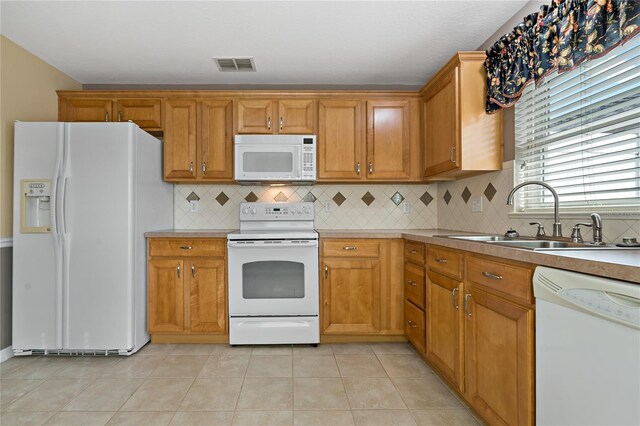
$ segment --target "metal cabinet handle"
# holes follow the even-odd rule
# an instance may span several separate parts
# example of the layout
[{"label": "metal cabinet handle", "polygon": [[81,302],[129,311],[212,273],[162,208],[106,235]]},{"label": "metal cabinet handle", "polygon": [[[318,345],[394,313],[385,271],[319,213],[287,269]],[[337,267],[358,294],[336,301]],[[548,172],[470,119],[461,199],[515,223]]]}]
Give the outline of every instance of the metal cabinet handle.
[{"label": "metal cabinet handle", "polygon": [[373,172],[373,163],[371,160],[369,163],[369,174],[372,174]]},{"label": "metal cabinet handle", "polygon": [[118,111],[117,117],[117,121],[120,122],[121,120],[121,111]]},{"label": "metal cabinet handle", "polygon": [[283,128],[283,117],[280,117],[280,130],[284,129]]},{"label": "metal cabinet handle", "polygon": [[438,263],[447,263],[448,261],[447,259],[443,258],[435,258],[435,261]]},{"label": "metal cabinet handle", "polygon": [[464,302],[464,311],[466,315],[470,317],[471,315],[471,313],[469,309],[469,298],[471,298],[472,297],[470,293],[468,293],[465,295]]},{"label": "metal cabinet handle", "polygon": [[202,170],[203,176],[205,176],[207,171],[207,166],[206,161],[203,161],[202,164]]},{"label": "metal cabinet handle", "polygon": [[454,146],[453,145],[450,149],[450,161],[453,163],[455,163],[455,151],[456,147]]},{"label": "metal cabinet handle", "polygon": [[190,162],[189,169],[189,173],[193,175],[193,162]]},{"label": "metal cabinet handle", "polygon": [[196,275],[196,268],[194,264],[192,264],[191,269],[191,274],[194,279]]},{"label": "metal cabinet handle", "polygon": [[415,324],[412,320],[408,320],[408,325],[413,328],[417,328],[416,322]]},{"label": "metal cabinet handle", "polygon": [[410,250],[410,254],[417,254],[417,250]]},{"label": "metal cabinet handle", "polygon": [[361,171],[361,167],[360,162],[357,162],[356,167],[356,171],[357,175],[360,175]]},{"label": "metal cabinet handle", "polygon": [[109,115],[108,111],[105,111],[104,115],[105,119],[104,121],[107,122],[109,121]]},{"label": "metal cabinet handle", "polygon": [[271,127],[271,118],[269,115],[267,123],[268,130],[269,129],[270,131]]},{"label": "metal cabinet handle", "polygon": [[325,263],[324,270],[324,277],[325,279],[328,278],[328,267]]},{"label": "metal cabinet handle", "polygon": [[499,280],[503,279],[503,276],[501,275],[492,274],[492,273],[484,271],[483,273],[482,271],[482,275],[488,278]]},{"label": "metal cabinet handle", "polygon": [[344,246],[343,249],[344,250],[350,251],[355,250],[357,250],[357,246]]},{"label": "metal cabinet handle", "polygon": [[409,285],[413,286],[417,286],[417,283],[414,281],[409,280],[408,283]]},{"label": "metal cabinet handle", "polygon": [[177,277],[180,278],[181,276],[181,269],[179,263],[177,266],[176,272],[177,270]]},{"label": "metal cabinet handle", "polygon": [[457,287],[453,289],[452,290],[452,304],[455,309],[459,309],[459,305],[455,302],[457,301],[456,294],[459,290]]},{"label": "metal cabinet handle", "polygon": [[180,246],[180,249],[185,250],[192,250],[193,247],[191,246]]}]

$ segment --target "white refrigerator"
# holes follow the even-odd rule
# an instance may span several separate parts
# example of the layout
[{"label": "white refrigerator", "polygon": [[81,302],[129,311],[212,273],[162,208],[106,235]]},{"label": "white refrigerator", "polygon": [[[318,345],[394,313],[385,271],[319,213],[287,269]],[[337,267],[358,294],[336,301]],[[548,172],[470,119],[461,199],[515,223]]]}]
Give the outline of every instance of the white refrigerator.
[{"label": "white refrigerator", "polygon": [[12,346],[15,355],[64,353],[77,354],[133,354],[149,341],[146,325],[146,247],[144,235],[146,231],[171,228],[173,224],[173,186],[162,181],[162,142],[142,130],[134,123],[95,123],[15,122],[13,225],[13,327]]}]

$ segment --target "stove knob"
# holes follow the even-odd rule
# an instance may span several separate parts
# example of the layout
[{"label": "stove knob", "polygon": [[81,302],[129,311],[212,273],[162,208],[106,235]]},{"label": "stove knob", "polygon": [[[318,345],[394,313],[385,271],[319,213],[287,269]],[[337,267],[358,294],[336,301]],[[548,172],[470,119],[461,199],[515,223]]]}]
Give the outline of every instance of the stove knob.
[{"label": "stove knob", "polygon": [[257,213],[257,208],[253,208],[252,207],[251,212],[252,215],[256,215]]},{"label": "stove knob", "polygon": [[249,214],[250,210],[250,208],[246,207],[245,206],[242,210],[242,214],[246,215]]},{"label": "stove knob", "polygon": [[311,212],[311,208],[307,207],[304,208],[304,213],[306,214],[310,214]]}]

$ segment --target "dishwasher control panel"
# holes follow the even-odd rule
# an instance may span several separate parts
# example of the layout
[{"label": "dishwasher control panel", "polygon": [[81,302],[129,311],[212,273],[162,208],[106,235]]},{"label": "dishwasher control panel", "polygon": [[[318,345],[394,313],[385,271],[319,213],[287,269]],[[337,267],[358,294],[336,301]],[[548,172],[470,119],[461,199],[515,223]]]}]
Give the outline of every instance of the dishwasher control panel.
[{"label": "dishwasher control panel", "polygon": [[624,295],[597,290],[576,288],[560,290],[557,294],[564,299],[589,311],[591,311],[602,316],[626,323],[631,326],[640,327],[640,302],[633,298]]}]

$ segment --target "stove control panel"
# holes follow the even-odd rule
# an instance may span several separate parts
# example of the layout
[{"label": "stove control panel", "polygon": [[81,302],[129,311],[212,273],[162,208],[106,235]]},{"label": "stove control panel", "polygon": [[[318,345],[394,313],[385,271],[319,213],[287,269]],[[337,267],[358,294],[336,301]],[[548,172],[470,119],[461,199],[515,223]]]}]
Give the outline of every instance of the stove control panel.
[{"label": "stove control panel", "polygon": [[240,221],[270,221],[285,220],[290,221],[294,220],[305,221],[312,221],[314,218],[314,206],[312,202],[284,203],[260,203],[246,202],[240,204]]}]

